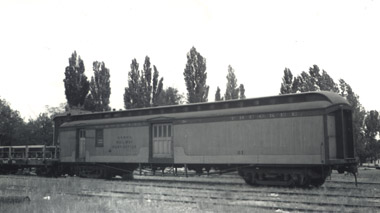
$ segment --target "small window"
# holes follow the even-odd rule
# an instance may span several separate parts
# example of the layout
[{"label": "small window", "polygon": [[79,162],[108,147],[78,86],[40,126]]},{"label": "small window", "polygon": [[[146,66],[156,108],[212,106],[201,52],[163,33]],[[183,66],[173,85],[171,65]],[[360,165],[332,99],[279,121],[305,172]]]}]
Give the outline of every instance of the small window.
[{"label": "small window", "polygon": [[163,137],[166,137],[167,133],[167,126],[165,125],[163,125]]},{"label": "small window", "polygon": [[154,128],[154,137],[157,137],[157,126],[152,127]]},{"label": "small window", "polygon": [[95,137],[96,143],[96,147],[104,147],[104,142],[103,133],[103,129],[96,129],[96,139]]},{"label": "small window", "polygon": [[80,129],[79,132],[79,137],[82,138],[86,138],[86,130],[82,129]]},{"label": "small window", "polygon": [[165,138],[172,137],[172,128],[171,124],[153,124],[152,129],[151,128],[152,133],[151,133],[153,138]]}]

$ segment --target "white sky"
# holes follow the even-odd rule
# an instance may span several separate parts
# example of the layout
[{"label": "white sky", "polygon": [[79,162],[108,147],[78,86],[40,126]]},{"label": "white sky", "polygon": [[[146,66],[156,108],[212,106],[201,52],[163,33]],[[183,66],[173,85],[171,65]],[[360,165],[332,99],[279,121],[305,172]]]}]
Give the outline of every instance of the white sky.
[{"label": "white sky", "polygon": [[66,101],[64,93],[64,70],[72,53],[75,49],[84,61],[88,78],[93,75],[92,62],[96,60],[103,61],[110,70],[111,78],[111,108],[123,109],[123,95],[128,79],[128,73],[132,59],[136,58],[142,68],[145,56],[149,56],[152,64],[156,65],[160,73],[164,78],[164,87],[173,86],[185,95],[186,91],[183,75],[186,62],[186,55],[193,45],[207,60],[207,83],[210,87],[209,101],[213,101],[217,85],[224,94],[228,64],[233,67],[239,83],[244,83],[247,97],[278,95],[284,68],[289,67],[295,76],[307,70],[314,64],[327,71],[336,82],[342,77],[360,97],[360,101],[367,110],[375,109],[380,111],[380,100],[378,95],[378,85],[380,74],[380,1],[359,0],[355,1],[272,1],[268,0],[258,1],[198,1],[194,0],[184,1],[109,1],[82,1],[74,0],[54,1],[32,0],[27,1],[1,0],[0,5],[0,98],[6,99],[14,110],[18,110],[25,119],[34,118],[40,113],[45,111],[45,105],[56,106]]}]

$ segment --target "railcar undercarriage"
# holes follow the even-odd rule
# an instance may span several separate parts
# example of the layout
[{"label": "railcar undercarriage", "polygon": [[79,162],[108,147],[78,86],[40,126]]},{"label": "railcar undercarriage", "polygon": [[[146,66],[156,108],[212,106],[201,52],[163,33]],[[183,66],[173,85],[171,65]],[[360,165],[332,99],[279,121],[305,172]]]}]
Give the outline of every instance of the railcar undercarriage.
[{"label": "railcar undercarriage", "polygon": [[62,164],[58,172],[61,175],[66,175],[73,176],[75,175],[80,177],[91,178],[97,178],[110,179],[115,176],[118,175],[127,180],[133,179],[133,171],[137,169],[138,164],[122,164],[118,163],[112,164],[92,163],[90,164]]},{"label": "railcar undercarriage", "polygon": [[[356,182],[356,164],[347,164],[339,166],[288,166],[238,165],[216,164],[215,165],[201,164],[139,164],[135,163],[131,164],[113,163],[65,163],[46,166],[41,166],[35,167],[36,175],[42,176],[58,177],[64,175],[77,176],[87,178],[93,178],[110,179],[118,175],[127,181],[133,179],[133,174],[135,170],[142,174],[142,171],[149,172],[154,175],[160,170],[163,176],[164,172],[171,173],[176,177],[178,167],[183,171],[183,175],[188,176],[188,170],[194,170],[196,175],[220,175],[226,173],[237,172],[244,180],[247,184],[255,186],[278,186],[301,187],[307,187],[311,186],[318,187],[324,184],[327,177],[331,175],[332,169],[336,170],[340,173],[345,172],[354,173]],[[30,168],[30,166],[8,165],[2,165],[0,168],[0,174],[16,173],[20,169]],[[172,169],[167,170],[168,167]]]},{"label": "railcar undercarriage", "polygon": [[313,186],[318,187],[322,185],[327,177],[331,175],[331,168],[319,166],[320,167],[286,167],[284,168],[272,167],[253,166],[244,168],[238,170],[239,175],[244,179],[247,184],[252,185],[260,185],[283,186],[291,186],[304,187]]},{"label": "railcar undercarriage", "polygon": [[[205,174],[209,175],[214,174],[220,174],[234,172],[238,171],[238,174],[244,179],[247,184],[252,185],[281,186],[307,187],[312,186],[319,187],[324,183],[327,177],[331,175],[332,168],[328,166],[300,167],[269,167],[246,165],[217,165],[185,164],[181,165],[151,164],[88,164],[74,165],[66,164],[60,173],[64,174],[73,175],[90,178],[100,178],[109,179],[117,175],[128,180],[133,179],[133,171],[135,170],[140,171],[141,176],[142,170],[149,171],[155,176],[156,171],[161,171],[163,176],[165,168],[173,168],[170,170],[175,175],[177,175],[177,168],[183,168],[186,176],[188,175],[188,170],[194,170],[196,175],[201,175]],[[212,168],[213,172],[209,173]]]}]

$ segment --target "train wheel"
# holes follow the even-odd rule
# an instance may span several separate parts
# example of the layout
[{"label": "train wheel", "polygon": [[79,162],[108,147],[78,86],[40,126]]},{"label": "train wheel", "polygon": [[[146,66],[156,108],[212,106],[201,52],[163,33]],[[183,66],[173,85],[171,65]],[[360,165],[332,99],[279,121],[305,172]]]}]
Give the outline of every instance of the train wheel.
[{"label": "train wheel", "polygon": [[43,167],[40,167],[36,168],[36,175],[39,176],[45,176],[47,173],[47,169]]},{"label": "train wheel", "polygon": [[298,186],[300,182],[299,177],[297,174],[291,174],[290,185],[292,187]]},{"label": "train wheel", "polygon": [[207,171],[207,176],[209,176],[209,174],[211,167],[207,166],[206,168],[205,166],[206,173]]},{"label": "train wheel", "polygon": [[111,177],[110,176],[107,168],[102,168],[100,169],[101,173],[101,177],[99,178],[106,179],[111,179]]},{"label": "train wheel", "polygon": [[310,177],[306,175],[301,175],[301,179],[300,186],[303,187],[309,187],[310,185]]},{"label": "train wheel", "polygon": [[317,179],[312,179],[310,182],[311,185],[315,187],[319,187],[324,184],[325,180],[325,178],[319,178]]},{"label": "train wheel", "polygon": [[250,185],[254,184],[253,183],[253,177],[251,173],[250,172],[246,172],[245,174],[244,172],[243,178],[246,183]]},{"label": "train wheel", "polygon": [[198,176],[202,175],[203,171],[203,168],[201,167],[197,167],[196,166],[195,171]]},{"label": "train wheel", "polygon": [[133,172],[134,171],[126,173],[125,172],[122,176],[122,179],[125,180],[133,180],[134,179]]},{"label": "train wheel", "polygon": [[338,168],[337,170],[339,174],[343,174],[345,172],[344,168],[340,168],[342,167]]}]

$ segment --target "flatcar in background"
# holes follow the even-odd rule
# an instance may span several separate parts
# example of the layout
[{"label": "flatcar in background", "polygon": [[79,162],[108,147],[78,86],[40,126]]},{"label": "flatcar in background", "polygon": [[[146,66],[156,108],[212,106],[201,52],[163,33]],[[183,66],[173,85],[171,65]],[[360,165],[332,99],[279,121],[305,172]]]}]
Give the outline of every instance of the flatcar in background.
[{"label": "flatcar in background", "polygon": [[355,173],[357,164],[354,147],[352,121],[352,111],[348,102],[338,94],[327,92],[310,92],[269,97],[169,106],[84,114],[68,114],[55,117],[54,142],[60,146],[59,157],[59,173],[90,177],[102,177],[107,178],[117,175],[129,177],[136,168],[162,169],[166,167],[181,167],[201,173],[213,169],[221,172],[230,171],[237,171],[249,185],[291,185],[304,186],[313,185],[318,186],[324,183],[326,177],[330,175],[332,170],[336,170],[340,173],[348,172]]},{"label": "flatcar in background", "polygon": [[56,146],[34,145],[18,145],[16,146],[0,146],[0,174],[15,173],[20,172],[20,170],[27,168],[34,168],[37,175],[53,175],[55,169],[59,163],[59,148]]}]

